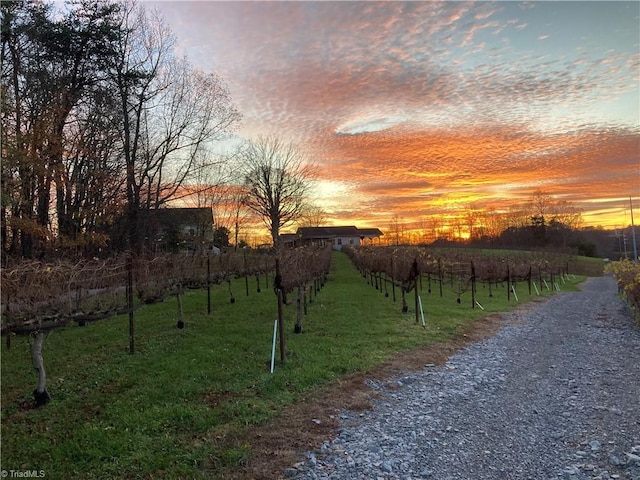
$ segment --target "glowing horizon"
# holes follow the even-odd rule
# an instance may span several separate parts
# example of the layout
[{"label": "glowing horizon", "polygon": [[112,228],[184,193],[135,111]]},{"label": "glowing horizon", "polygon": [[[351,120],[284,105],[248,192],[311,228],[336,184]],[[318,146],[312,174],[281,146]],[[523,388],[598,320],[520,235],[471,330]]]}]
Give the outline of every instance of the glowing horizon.
[{"label": "glowing horizon", "polygon": [[582,209],[584,225],[620,228],[630,225],[629,196],[640,213],[640,3],[630,2],[147,2],[160,10],[175,33],[178,47],[200,69],[217,71],[226,82],[245,119],[237,135],[242,139],[273,133],[296,142],[319,167],[318,203],[327,210],[328,222],[382,228],[396,216],[411,224],[434,215],[450,216],[457,209],[473,208],[479,211],[503,211],[522,206],[537,189]]}]

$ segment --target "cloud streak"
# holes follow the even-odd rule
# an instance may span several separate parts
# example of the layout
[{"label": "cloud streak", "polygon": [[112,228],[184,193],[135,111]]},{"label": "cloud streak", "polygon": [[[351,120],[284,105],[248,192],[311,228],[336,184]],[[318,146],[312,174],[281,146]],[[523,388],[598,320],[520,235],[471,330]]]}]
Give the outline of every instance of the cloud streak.
[{"label": "cloud streak", "polygon": [[[489,209],[524,200],[538,187],[591,211],[596,199],[638,195],[640,155],[640,57],[638,51],[640,5],[635,2],[497,2],[182,2],[157,4],[170,20],[184,49],[203,69],[215,68],[227,81],[245,117],[242,134],[249,137],[274,131],[300,143],[322,168],[323,181],[347,185],[341,194],[345,205],[329,202],[335,222],[355,223],[364,213],[376,208],[375,220],[396,215],[411,218],[434,213],[448,204],[471,202]],[[607,216],[594,210],[593,219],[602,220]],[[608,227],[620,221],[608,216]]]}]

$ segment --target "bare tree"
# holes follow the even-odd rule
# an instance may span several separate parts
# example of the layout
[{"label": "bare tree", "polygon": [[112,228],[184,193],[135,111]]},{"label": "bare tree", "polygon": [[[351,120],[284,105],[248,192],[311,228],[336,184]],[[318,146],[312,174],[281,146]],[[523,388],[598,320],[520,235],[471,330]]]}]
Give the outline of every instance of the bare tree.
[{"label": "bare tree", "polygon": [[299,218],[306,204],[311,185],[310,179],[314,172],[314,166],[307,161],[298,148],[293,143],[286,143],[275,136],[262,137],[254,141],[248,141],[239,148],[237,156],[247,192],[245,203],[248,208],[262,218],[271,235],[274,247],[278,248],[280,229]]},{"label": "bare tree", "polygon": [[427,231],[429,231],[431,236],[431,242],[435,241],[441,238],[442,234],[443,224],[443,219],[438,215],[431,215],[427,220]]},{"label": "bare tree", "polygon": [[544,220],[548,221],[548,218],[552,211],[554,203],[553,197],[547,193],[541,190],[536,190],[533,194],[530,201],[532,217],[538,217]]},{"label": "bare tree", "polygon": [[531,223],[531,217],[528,213],[527,209],[523,209],[522,207],[515,205],[509,205],[506,210],[504,214],[504,225],[505,229],[510,227],[517,228],[521,228],[529,226]]},{"label": "bare tree", "polygon": [[389,231],[390,239],[396,246],[401,244],[405,242],[405,231],[406,227],[404,223],[400,219],[399,215],[395,214],[392,218],[389,224]]},{"label": "bare tree", "polygon": [[464,210],[464,219],[465,225],[467,229],[470,241],[474,239],[477,235],[476,228],[479,222],[479,211],[475,205],[468,205]]},{"label": "bare tree", "polygon": [[174,53],[174,38],[161,17],[155,12],[147,13],[143,7],[132,4],[123,9],[123,28],[117,43],[119,56],[112,66],[111,77],[117,88],[121,113],[123,148],[126,166],[128,240],[134,244],[138,243],[137,216],[140,209],[157,208],[174,197],[188,181],[192,180],[208,143],[219,139],[234,126],[240,117],[230,98],[228,88],[217,75],[196,70],[183,58],[177,58]]},{"label": "bare tree", "polygon": [[582,226],[583,219],[582,216],[582,209],[571,202],[567,201],[558,201],[554,206],[554,219],[568,228],[573,230],[578,229]]},{"label": "bare tree", "polygon": [[2,2],[1,74],[2,108],[1,122],[3,163],[0,169],[3,201],[0,207],[0,226],[3,251],[29,256],[55,238],[73,241],[100,228],[125,209],[130,221],[129,239],[134,239],[137,213],[142,208],[156,208],[181,193],[183,185],[192,182],[200,158],[211,158],[204,154],[211,142],[218,140],[237,123],[239,116],[225,84],[216,74],[198,71],[175,53],[175,43],[170,31],[159,15],[132,1],[104,2],[79,0],[68,3],[64,11],[48,2]]},{"label": "bare tree", "polygon": [[[113,42],[118,33],[119,4],[81,0],[72,4],[67,12],[56,12],[54,4],[40,2],[2,2],[2,114],[1,118],[2,144],[2,246],[4,251],[21,249],[22,256],[32,256],[35,245],[51,238],[51,220],[55,217],[58,231],[73,236],[77,231],[74,222],[78,220],[78,210],[74,204],[84,201],[84,195],[76,202],[78,192],[71,189],[70,169],[65,157],[70,148],[67,125],[81,117],[88,104],[99,95],[105,95],[104,67],[114,56]],[[55,213],[50,208],[55,204]]]},{"label": "bare tree", "polygon": [[307,204],[303,209],[301,213],[300,219],[298,223],[300,227],[319,227],[326,223],[327,214],[322,208],[316,205],[312,204]]},{"label": "bare tree", "polygon": [[484,236],[493,239],[497,239],[504,230],[508,227],[506,217],[505,215],[493,210],[487,210],[481,214],[480,223],[482,226]]},{"label": "bare tree", "polygon": [[233,233],[234,244],[237,249],[239,241],[240,230],[252,214],[245,205],[247,194],[245,186],[237,184],[237,174],[234,170],[236,165],[232,157],[223,156],[216,160],[202,158],[197,165],[195,180],[184,187],[183,199],[186,204],[200,208],[207,207],[212,208],[214,225],[218,228],[223,228]]},{"label": "bare tree", "polygon": [[234,238],[234,249],[237,250],[239,243],[239,235],[241,227],[246,223],[250,216],[250,213],[246,207],[247,201],[247,192],[245,186],[231,186],[228,192],[228,198],[230,207],[231,207]]}]

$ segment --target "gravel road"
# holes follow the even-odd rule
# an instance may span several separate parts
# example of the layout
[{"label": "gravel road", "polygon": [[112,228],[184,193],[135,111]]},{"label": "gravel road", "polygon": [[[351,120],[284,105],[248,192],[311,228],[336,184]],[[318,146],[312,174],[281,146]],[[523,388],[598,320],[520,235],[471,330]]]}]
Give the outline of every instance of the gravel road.
[{"label": "gravel road", "polygon": [[371,386],[381,394],[370,412],[341,412],[342,431],[335,439],[326,441],[318,451],[306,452],[307,461],[285,470],[284,477],[296,479],[404,479],[472,480],[493,479],[623,479],[640,480],[640,330],[632,321],[629,309],[616,295],[616,285],[611,277],[588,278],[580,292],[560,293],[532,307],[509,313],[509,325],[492,338],[473,345],[457,353],[443,366],[426,365],[422,371]]}]

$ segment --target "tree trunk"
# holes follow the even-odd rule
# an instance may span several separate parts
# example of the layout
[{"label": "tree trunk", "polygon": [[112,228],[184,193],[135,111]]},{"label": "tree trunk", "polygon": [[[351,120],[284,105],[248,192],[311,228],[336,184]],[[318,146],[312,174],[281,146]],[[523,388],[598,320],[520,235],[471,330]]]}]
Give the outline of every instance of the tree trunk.
[{"label": "tree trunk", "polygon": [[177,328],[179,329],[183,329],[184,327],[183,312],[183,308],[181,298],[181,286],[178,286],[176,294],[177,301],[178,313]]},{"label": "tree trunk", "polygon": [[303,298],[303,292],[302,285],[298,285],[297,307],[296,316],[296,323],[294,327],[294,333],[302,333],[302,319],[303,315],[302,312],[303,304],[302,306]]},{"label": "tree trunk", "polygon": [[42,331],[38,331],[35,336],[35,340],[32,347],[32,357],[35,368],[38,374],[38,383],[36,388],[33,393],[36,406],[41,406],[46,404],[50,401],[50,397],[46,389],[46,376],[42,354],[42,347],[44,340],[44,334]]}]

